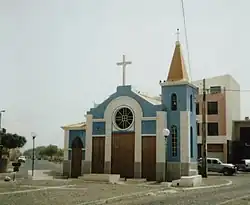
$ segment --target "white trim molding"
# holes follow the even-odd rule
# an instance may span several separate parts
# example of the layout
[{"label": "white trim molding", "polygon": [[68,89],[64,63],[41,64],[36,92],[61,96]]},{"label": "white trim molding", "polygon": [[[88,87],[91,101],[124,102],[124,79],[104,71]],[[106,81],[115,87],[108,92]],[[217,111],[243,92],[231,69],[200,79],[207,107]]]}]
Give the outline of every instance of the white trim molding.
[{"label": "white trim molding", "polygon": [[[228,137],[226,136],[207,136],[207,144],[226,144],[228,139]],[[197,136],[197,143],[200,144],[202,143],[202,136]]]},{"label": "white trim molding", "polygon": [[105,122],[105,119],[100,119],[102,118],[98,119],[94,119],[91,121],[96,122]]},{"label": "white trim molding", "polygon": [[142,121],[146,121],[149,120],[147,121],[152,120],[157,120],[157,117],[142,117]]},{"label": "white trim molding", "polygon": [[140,136],[144,137],[142,136],[152,136],[156,137],[158,135],[156,134],[143,134]]},{"label": "white trim molding", "polygon": [[190,163],[191,159],[190,152],[190,111],[181,111],[180,114],[180,133],[179,137],[180,143],[180,162],[185,163]]},{"label": "white trim molding", "polygon": [[126,96],[121,96],[117,98],[112,100],[107,107],[104,113],[104,118],[106,122],[105,126],[106,126],[105,150],[105,161],[110,163],[111,159],[111,139],[113,124],[113,115],[115,111],[117,108],[122,106],[129,107],[133,110],[135,118],[135,122],[134,120],[135,126],[135,162],[141,162],[141,121],[143,114],[142,109],[139,103],[134,99],[130,97]]},{"label": "white trim molding", "polygon": [[69,130],[64,130],[64,160],[68,160],[68,156],[69,142]]},{"label": "white trim molding", "polygon": [[92,135],[92,137],[105,137],[105,135]]},{"label": "white trim molding", "polygon": [[85,147],[86,151],[85,156],[86,161],[92,161],[92,130],[93,122],[92,124],[93,119],[92,121],[93,116],[90,114],[89,113],[86,117],[86,123],[87,127],[85,141],[86,139],[86,143]]},{"label": "white trim molding", "polygon": [[165,163],[166,161],[166,148],[165,137],[163,133],[163,130],[167,128],[167,121],[166,114],[168,114],[164,111],[157,111],[157,115],[156,130],[156,162],[159,163]]}]

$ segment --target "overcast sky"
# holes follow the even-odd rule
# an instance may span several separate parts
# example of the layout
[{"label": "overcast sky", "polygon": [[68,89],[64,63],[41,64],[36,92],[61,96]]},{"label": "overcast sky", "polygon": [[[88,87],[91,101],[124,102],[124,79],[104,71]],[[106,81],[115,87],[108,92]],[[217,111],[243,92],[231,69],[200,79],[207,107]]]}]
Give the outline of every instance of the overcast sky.
[{"label": "overcast sky", "polygon": [[[180,36],[186,60],[187,49],[185,44],[184,31],[180,0],[32,0],[0,0],[0,71],[1,75],[0,86],[1,90],[0,109],[6,109],[2,124],[10,132],[16,132],[27,137],[28,141],[26,147],[31,147],[31,132],[37,132],[37,144],[56,144],[63,147],[63,132],[59,126],[84,121],[84,114],[93,105],[93,101],[99,103],[115,91],[117,85],[122,83],[121,69],[115,64],[122,59],[122,54],[126,54],[128,59],[133,62],[127,69],[127,84],[131,84],[137,89],[157,96],[160,92],[159,79],[166,79],[176,39],[175,31],[180,28],[181,36]],[[224,74],[231,74],[240,84],[242,89],[250,89],[249,80],[250,63],[249,59],[250,35],[249,12],[250,0],[185,0],[185,4],[189,42],[191,65],[190,73],[193,80]],[[250,92],[243,92],[242,97],[242,116],[250,115]]]}]

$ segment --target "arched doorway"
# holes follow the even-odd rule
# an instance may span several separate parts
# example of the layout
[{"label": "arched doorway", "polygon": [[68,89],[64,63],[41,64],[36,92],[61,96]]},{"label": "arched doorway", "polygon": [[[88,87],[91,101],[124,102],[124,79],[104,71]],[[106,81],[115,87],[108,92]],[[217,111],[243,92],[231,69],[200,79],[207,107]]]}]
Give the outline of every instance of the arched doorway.
[{"label": "arched doorway", "polygon": [[77,137],[73,140],[72,145],[72,153],[71,170],[71,177],[74,178],[78,178],[76,177],[81,176],[82,157],[82,151],[83,145],[81,139],[78,137]]}]

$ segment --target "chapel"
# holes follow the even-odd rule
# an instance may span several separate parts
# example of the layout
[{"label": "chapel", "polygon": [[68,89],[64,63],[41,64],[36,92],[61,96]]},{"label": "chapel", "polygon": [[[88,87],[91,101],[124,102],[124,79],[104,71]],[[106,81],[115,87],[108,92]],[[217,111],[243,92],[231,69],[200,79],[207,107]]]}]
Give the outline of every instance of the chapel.
[{"label": "chapel", "polygon": [[[151,97],[134,90],[131,85],[125,84],[125,67],[131,63],[123,57],[123,61],[116,64],[123,66],[123,84],[117,87],[115,92],[109,96],[109,98],[89,110],[86,115],[86,119],[81,123],[63,126],[64,132],[64,153],[63,174],[72,177],[76,177],[86,174],[95,173],[118,174],[122,177],[127,178],[143,178],[153,181],[172,181],[181,177],[190,175],[190,170],[197,170],[197,150],[196,105],[195,101],[198,90],[190,81],[185,65],[184,59],[182,54],[180,41],[177,39],[168,74],[164,80],[159,82],[159,86],[161,86],[161,95],[158,97]],[[164,136],[163,129],[168,129],[170,132],[169,136]]]}]

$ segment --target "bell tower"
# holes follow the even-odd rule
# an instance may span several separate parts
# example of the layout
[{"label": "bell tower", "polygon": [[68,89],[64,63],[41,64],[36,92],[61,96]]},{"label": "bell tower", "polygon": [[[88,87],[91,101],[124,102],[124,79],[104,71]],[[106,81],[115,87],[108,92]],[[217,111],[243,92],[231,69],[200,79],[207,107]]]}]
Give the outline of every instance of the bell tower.
[{"label": "bell tower", "polygon": [[167,78],[168,79],[160,82],[162,93],[162,103],[165,108],[167,112],[167,119],[168,129],[170,130],[170,134],[167,140],[166,153],[167,151],[167,176],[168,180],[173,180],[178,179],[182,176],[186,176],[191,175],[190,169],[197,170],[197,140],[196,109],[196,105],[195,101],[198,90],[190,81],[185,65],[184,59],[182,54],[181,45],[179,39],[179,28],[177,31],[177,40],[175,44],[175,47]]}]

